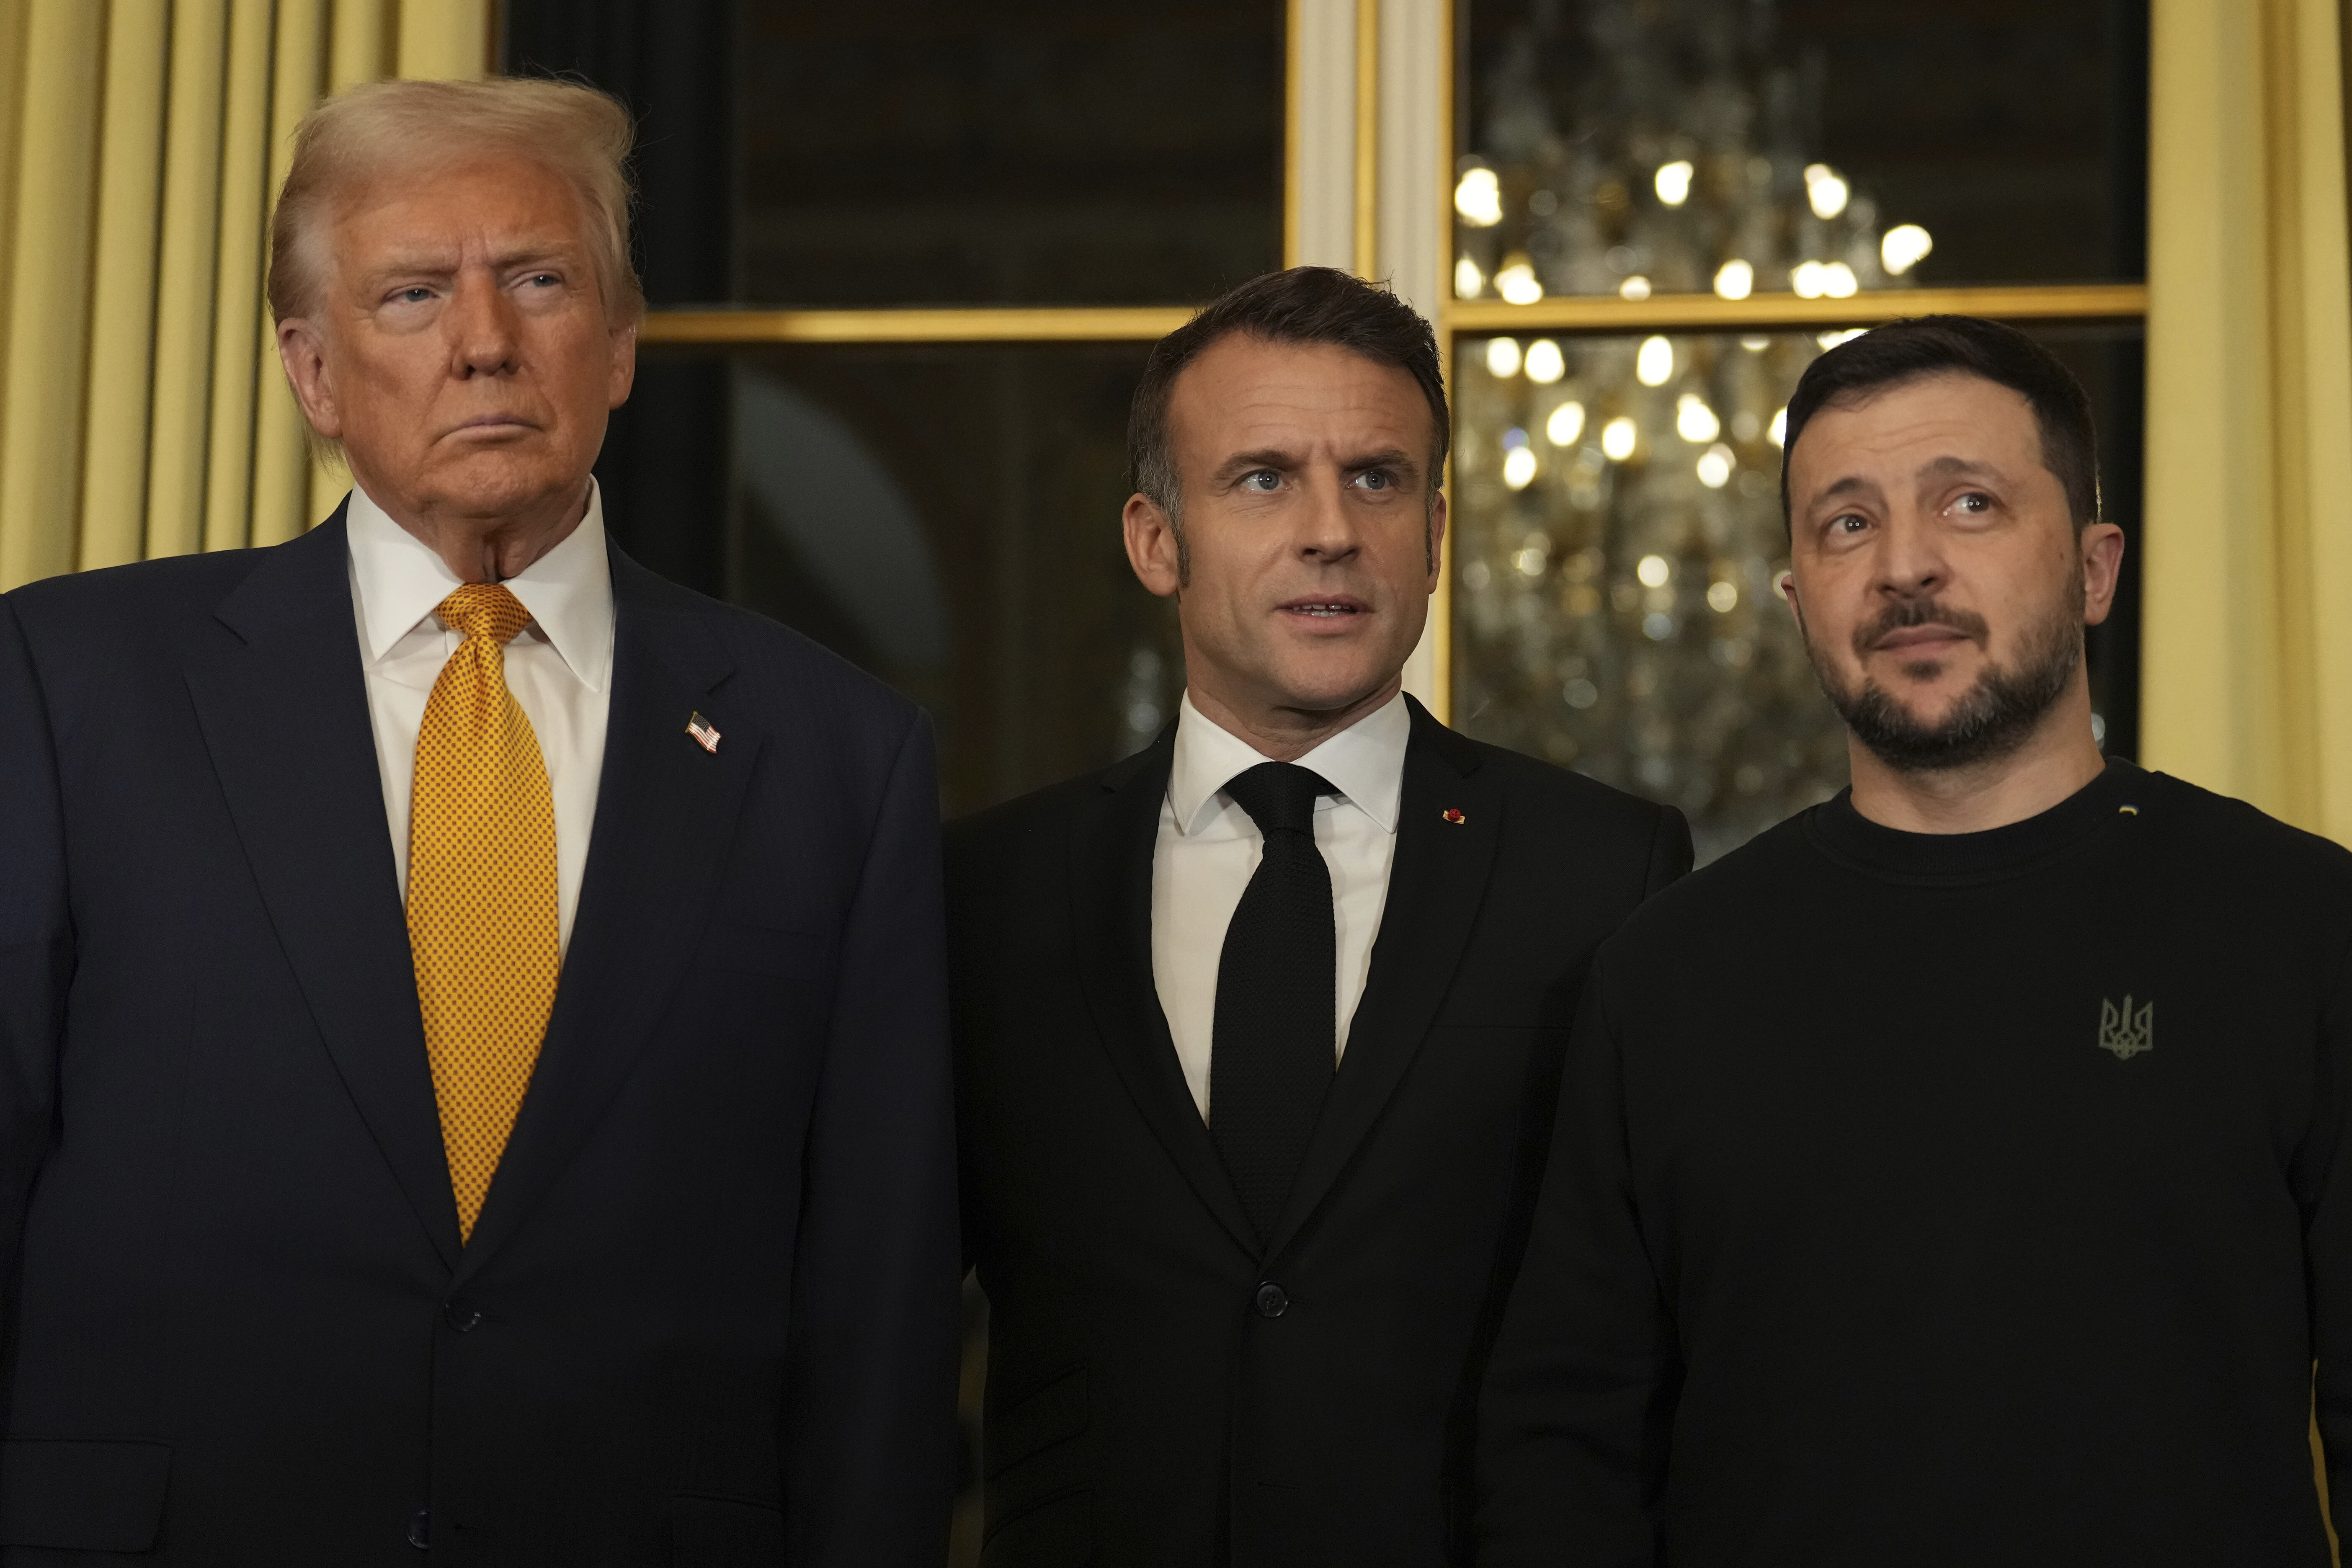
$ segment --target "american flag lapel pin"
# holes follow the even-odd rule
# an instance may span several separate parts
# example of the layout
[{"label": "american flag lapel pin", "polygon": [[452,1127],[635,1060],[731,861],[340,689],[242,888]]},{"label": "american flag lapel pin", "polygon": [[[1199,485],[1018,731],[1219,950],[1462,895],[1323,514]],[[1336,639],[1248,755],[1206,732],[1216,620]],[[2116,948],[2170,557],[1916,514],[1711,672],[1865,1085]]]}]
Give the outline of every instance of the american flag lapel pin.
[{"label": "american flag lapel pin", "polygon": [[691,712],[685,731],[708,752],[716,754],[720,738],[720,731],[698,711]]}]

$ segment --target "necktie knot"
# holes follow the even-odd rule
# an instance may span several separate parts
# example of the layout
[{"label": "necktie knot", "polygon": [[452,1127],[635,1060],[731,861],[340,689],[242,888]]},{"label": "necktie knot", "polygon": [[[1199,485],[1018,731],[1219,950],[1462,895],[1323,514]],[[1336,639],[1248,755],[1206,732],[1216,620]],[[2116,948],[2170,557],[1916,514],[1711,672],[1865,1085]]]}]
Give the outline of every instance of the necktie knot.
[{"label": "necktie knot", "polygon": [[459,631],[468,640],[481,638],[501,647],[515,637],[530,619],[530,613],[510,591],[499,584],[479,583],[463,584],[446,596],[436,608],[436,614],[445,626]]},{"label": "necktie knot", "polygon": [[1224,792],[1252,817],[1263,834],[1295,832],[1311,836],[1315,802],[1320,795],[1338,793],[1333,786],[1318,773],[1290,763],[1268,762],[1250,768],[1228,782]]}]

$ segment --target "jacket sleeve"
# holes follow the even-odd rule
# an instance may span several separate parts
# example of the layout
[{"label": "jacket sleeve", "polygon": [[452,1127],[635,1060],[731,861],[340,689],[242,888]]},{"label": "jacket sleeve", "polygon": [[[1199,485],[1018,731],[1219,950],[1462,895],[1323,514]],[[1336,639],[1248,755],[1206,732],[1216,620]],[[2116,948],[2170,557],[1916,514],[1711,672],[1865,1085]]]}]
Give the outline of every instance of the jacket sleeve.
[{"label": "jacket sleeve", "polygon": [[2297,1155],[2294,1173],[2305,1218],[2305,1252],[2315,1370],[2314,1419],[2325,1456],[2324,1489],[2337,1533],[2352,1526],[2352,952],[2341,958],[2320,1015],[2313,1126]]},{"label": "jacket sleeve", "polygon": [[955,1392],[961,1286],[937,788],[929,723],[918,714],[902,738],[845,931],[835,1011],[807,1146],[783,1401],[782,1464],[790,1562],[797,1568],[932,1568],[944,1560],[956,1466]]},{"label": "jacket sleeve", "polygon": [[[66,997],[74,964],[74,942],[67,892],[63,817],[55,750],[48,718],[22,629],[9,600],[0,597],[0,1303],[13,1301],[17,1251],[30,1191],[51,1145]],[[10,1327],[0,1315],[0,1339]]]},{"label": "jacket sleeve", "polygon": [[1661,1560],[1655,1516],[1680,1371],[1675,1330],[1634,1205],[1618,1043],[1609,1023],[1606,945],[1584,991],[1570,1046],[1552,1148],[1526,1256],[1508,1304],[1481,1395],[1476,1561],[1485,1568],[1575,1563],[1584,1568],[1650,1568]]}]

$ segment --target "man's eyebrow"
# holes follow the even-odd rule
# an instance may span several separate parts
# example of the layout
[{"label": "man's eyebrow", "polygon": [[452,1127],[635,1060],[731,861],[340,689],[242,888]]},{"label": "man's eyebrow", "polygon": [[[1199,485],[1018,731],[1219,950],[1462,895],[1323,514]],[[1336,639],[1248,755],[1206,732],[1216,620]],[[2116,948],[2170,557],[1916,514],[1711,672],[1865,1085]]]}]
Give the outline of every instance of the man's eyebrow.
[{"label": "man's eyebrow", "polygon": [[1815,503],[1853,495],[1877,495],[1880,489],[1874,482],[1860,476],[1849,475],[1833,482],[1816,493],[1813,500]]},{"label": "man's eyebrow", "polygon": [[422,252],[394,256],[369,268],[366,277],[374,279],[402,274],[444,276],[453,272],[459,264],[458,258],[447,251],[430,253]]},{"label": "man's eyebrow", "polygon": [[1302,461],[1297,454],[1272,448],[1262,448],[1231,455],[1213,470],[1217,476],[1223,477],[1267,468],[1287,471],[1299,468]]},{"label": "man's eyebrow", "polygon": [[1399,468],[1417,470],[1417,462],[1411,453],[1402,448],[1389,447],[1366,455],[1349,458],[1341,465],[1344,470],[1355,471],[1379,468]]},{"label": "man's eyebrow", "polygon": [[490,264],[494,270],[575,259],[583,253],[578,242],[551,239],[544,242],[519,246],[492,257]]},{"label": "man's eyebrow", "polygon": [[2002,470],[1990,463],[1951,456],[1943,456],[1936,458],[1922,466],[1917,472],[1917,477],[1923,479],[1958,475],[1999,479],[2004,477]]},{"label": "man's eyebrow", "polygon": [[[370,279],[381,279],[398,275],[449,276],[462,265],[462,258],[447,250],[396,254],[367,272]],[[581,249],[576,243],[551,238],[546,241],[519,245],[491,257],[489,266],[495,271],[576,258]]]}]

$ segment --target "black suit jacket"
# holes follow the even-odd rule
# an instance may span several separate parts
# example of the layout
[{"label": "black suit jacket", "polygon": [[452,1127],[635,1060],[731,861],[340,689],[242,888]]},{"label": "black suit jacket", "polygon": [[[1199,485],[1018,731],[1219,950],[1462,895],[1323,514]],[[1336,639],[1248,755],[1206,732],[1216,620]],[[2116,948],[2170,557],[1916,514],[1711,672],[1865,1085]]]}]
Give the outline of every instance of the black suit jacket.
[{"label": "black suit jacket", "polygon": [[[950,1486],[957,1260],[933,766],[927,724],[907,702],[790,632],[670,585],[613,552],[617,625],[606,757],[576,923],[535,1075],[471,1243],[460,1247],[369,722],[341,516],[279,548],[170,560],[32,584],[0,600],[0,1563],[404,1564],[435,1563],[561,1564],[937,1563]],[[722,732],[715,755],[683,732],[698,709]]]},{"label": "black suit jacket", "polygon": [[1154,843],[1172,758],[1173,727],[1140,755],[951,827],[949,861],[967,1247],[991,1306],[984,1458],[988,1568],[1433,1565],[1454,1552],[1478,1367],[1526,1233],[1573,1006],[1591,953],[1643,897],[1688,868],[1689,835],[1679,814],[1446,730],[1414,705],[1392,871],[1367,987],[1286,1211],[1261,1252],[1188,1090],[1153,986],[1149,919]]}]

